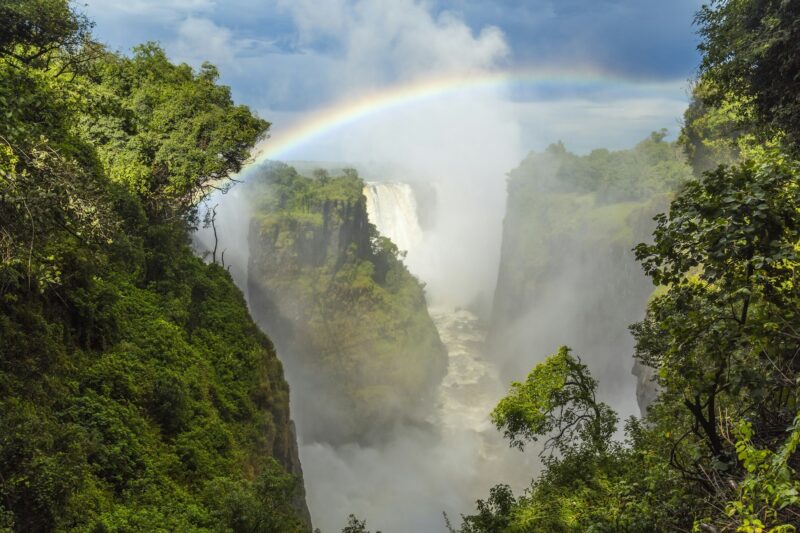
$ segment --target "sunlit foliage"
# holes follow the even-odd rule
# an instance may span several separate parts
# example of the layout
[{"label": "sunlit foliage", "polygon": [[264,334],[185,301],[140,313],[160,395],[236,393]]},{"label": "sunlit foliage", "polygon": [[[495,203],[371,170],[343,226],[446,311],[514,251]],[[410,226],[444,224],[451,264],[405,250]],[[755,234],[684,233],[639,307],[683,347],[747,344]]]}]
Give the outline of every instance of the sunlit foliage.
[{"label": "sunlit foliage", "polygon": [[215,70],[208,65],[199,72],[169,63],[160,48],[148,44],[128,58],[107,51],[91,41],[90,24],[66,0],[26,0],[0,3],[0,212],[0,529],[20,531],[306,531],[299,512],[300,480],[286,472],[294,446],[288,418],[288,389],[271,343],[252,323],[241,294],[221,267],[204,265],[189,249],[186,241],[194,199],[239,166],[267,124],[231,102],[228,89],[215,84]]}]

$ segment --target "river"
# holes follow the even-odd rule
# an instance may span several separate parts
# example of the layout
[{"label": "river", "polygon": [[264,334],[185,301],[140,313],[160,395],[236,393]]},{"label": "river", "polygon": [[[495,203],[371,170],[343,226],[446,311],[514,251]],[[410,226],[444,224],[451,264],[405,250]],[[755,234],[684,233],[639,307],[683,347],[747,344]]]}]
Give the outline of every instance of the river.
[{"label": "river", "polygon": [[506,390],[493,366],[484,353],[485,325],[469,311],[434,307],[430,312],[448,352],[448,371],[439,388],[436,404],[428,420],[429,425],[399,425],[383,445],[368,447],[353,444],[337,447],[319,443],[301,445],[300,451],[306,482],[308,501],[314,523],[325,533],[340,531],[348,512],[367,520],[370,529],[389,533],[446,531],[443,512],[447,513],[455,526],[460,522],[459,515],[474,512],[477,498],[486,498],[491,487],[499,483],[510,484],[518,494],[534,477],[536,466],[535,453],[511,449],[490,421],[489,414]]}]

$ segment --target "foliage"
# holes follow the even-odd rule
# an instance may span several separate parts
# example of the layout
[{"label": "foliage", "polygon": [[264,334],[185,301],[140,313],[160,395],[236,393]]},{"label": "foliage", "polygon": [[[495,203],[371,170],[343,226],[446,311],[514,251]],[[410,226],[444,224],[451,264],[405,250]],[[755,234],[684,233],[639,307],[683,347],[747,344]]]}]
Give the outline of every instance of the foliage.
[{"label": "foliage", "polygon": [[307,531],[307,527],[293,511],[293,502],[298,490],[298,479],[286,473],[282,466],[270,457],[254,484],[222,478],[215,479],[206,486],[203,498],[213,509],[220,522],[236,532],[256,533],[265,532],[283,533]]},{"label": "foliage", "polygon": [[532,188],[540,193],[558,193],[571,192],[596,194],[600,203],[617,203],[650,199],[657,194],[672,191],[688,177],[688,170],[675,143],[666,142],[667,129],[653,133],[630,150],[612,151],[597,148],[584,157],[568,152],[561,142],[551,145],[541,154],[532,153],[511,174],[510,188]]},{"label": "foliage", "polygon": [[543,451],[557,451],[563,454],[583,443],[596,450],[604,450],[615,429],[617,418],[608,406],[596,399],[596,383],[581,360],[571,355],[569,348],[561,347],[558,352],[536,366],[528,376],[525,383],[513,382],[509,395],[500,401],[492,414],[492,419],[498,429],[504,430],[504,435],[512,445],[523,449],[526,441],[536,441],[541,437],[547,437]]},{"label": "foliage", "polygon": [[[641,307],[652,290],[650,281],[636,269],[631,248],[652,231],[652,216],[664,208],[673,189],[692,177],[692,172],[676,144],[665,141],[662,132],[656,132],[630,149],[617,151],[595,150],[586,155],[577,155],[556,144],[542,153],[531,153],[509,174],[506,214],[503,226],[503,242],[488,345],[505,378],[511,380],[531,369],[520,367],[520,362],[529,359],[531,347],[546,337],[548,344],[562,342],[538,319],[534,327],[520,327],[523,316],[553,316],[552,310],[565,305],[564,294],[556,288],[569,284],[572,294],[581,297],[581,306],[572,306],[573,313],[556,321],[561,329],[576,328],[571,343],[582,348],[591,347],[605,353],[618,350],[627,325],[641,315]],[[618,360],[601,371],[609,374],[630,371]],[[598,378],[604,380],[599,368],[592,368]]]},{"label": "foliage", "polygon": [[10,144],[0,145],[0,204],[3,208],[0,217],[0,294],[23,287],[44,289],[62,282],[66,250],[59,247],[59,243],[70,240],[91,248],[112,244],[119,222],[109,201],[109,187],[90,171],[60,154],[45,141],[38,146],[31,147],[31,151],[14,150]]},{"label": "foliage", "polygon": [[[612,443],[599,453],[573,446],[548,463],[526,494],[517,498],[503,514],[502,527],[477,531],[795,531],[800,525],[798,423],[800,300],[796,280],[800,249],[800,211],[796,83],[798,64],[798,3],[789,1],[720,0],[703,7],[698,15],[705,57],[681,139],[696,176],[684,183],[665,214],[658,215],[652,243],[636,246],[636,255],[657,287],[643,320],[631,327],[636,341],[635,358],[653,369],[661,393],[642,422],[628,421],[626,443]],[[512,442],[552,429],[561,415],[560,402],[550,402],[562,381],[551,360],[530,374],[540,386],[524,396],[518,383],[500,405],[516,415],[508,435]],[[466,517],[463,532],[475,521]]]},{"label": "foliage", "polygon": [[[678,530],[686,526],[685,517],[690,513],[693,493],[687,490],[679,476],[669,468],[666,458],[659,453],[665,450],[660,428],[645,426],[635,419],[629,420],[626,427],[627,441],[624,446],[612,440],[614,414],[605,407],[601,414],[610,425],[601,429],[608,432],[604,441],[599,441],[588,431],[585,441],[578,435],[557,454],[546,457],[544,470],[525,493],[515,498],[508,486],[499,485],[491,489],[489,500],[477,502],[477,514],[462,517],[459,533],[532,532],[545,531],[645,532]],[[543,372],[551,369],[552,360],[539,364],[538,380],[530,380],[525,384],[534,387],[536,383],[546,392],[553,384]],[[536,415],[544,414],[551,419],[560,419],[562,407],[550,402],[546,412],[535,406]],[[511,395],[501,400],[497,409],[515,398],[517,391],[512,388]],[[584,368],[579,370],[586,380],[591,380]]]},{"label": "foliage", "polygon": [[0,18],[5,22],[0,30],[0,56],[28,65],[35,64],[46,64],[56,56],[77,56],[90,38],[90,24],[86,17],[73,10],[68,3],[61,0],[28,0],[24,1],[4,0],[0,3]]},{"label": "foliage", "polygon": [[[571,265],[587,261],[586,276],[601,274],[599,266],[609,262],[609,270],[617,275],[624,270],[630,248],[649,233],[650,219],[661,208],[671,190],[691,177],[691,171],[675,144],[664,141],[662,132],[658,131],[632,149],[619,151],[595,150],[585,157],[570,153],[560,144],[553,145],[544,152],[529,154],[521,164],[509,174],[507,215],[504,222],[503,247],[494,312],[496,322],[511,321],[525,312],[530,303],[540,301],[543,290],[563,268],[558,262],[569,260]],[[630,276],[612,275],[603,280],[609,291],[601,300],[612,297],[620,291],[650,291],[646,280],[641,289],[631,286]],[[627,316],[631,313],[619,308],[608,314],[599,328],[611,328],[618,314]],[[596,313],[590,312],[592,320],[598,320]],[[626,325],[630,319],[617,318]],[[582,250],[585,258],[575,257]]]},{"label": "foliage", "polygon": [[252,115],[247,107],[233,105],[228,87],[217,85],[218,73],[215,67],[207,63],[196,73],[187,65],[174,65],[169,62],[163,50],[152,42],[134,48],[132,58],[108,53],[96,62],[90,76],[96,87],[87,98],[87,104],[100,112],[84,117],[80,129],[97,149],[100,160],[111,180],[123,184],[140,196],[149,212],[162,218],[185,214],[204,194],[223,185],[229,174],[240,170],[251,146],[269,128],[267,122]]},{"label": "foliage", "polygon": [[752,121],[753,127],[768,136],[781,132],[785,134],[788,148],[795,147],[800,138],[800,106],[796,97],[800,72],[800,4],[791,0],[714,0],[699,10],[697,18],[703,40],[699,48],[703,53],[702,78],[718,88],[708,101],[712,103],[727,105],[732,96],[752,103],[755,114]]},{"label": "foliage", "polygon": [[729,98],[712,103],[719,89],[707,81],[700,80],[693,88],[691,101],[684,114],[684,124],[677,142],[683,149],[696,175],[715,169],[720,164],[735,164],[750,145],[755,144],[754,136],[748,132],[750,123],[748,119],[750,112],[747,102],[734,98]]},{"label": "foliage", "polygon": [[[366,520],[359,520],[355,515],[351,514],[348,517],[348,522],[346,526],[342,529],[342,533],[370,533],[366,528]],[[380,531],[376,531],[376,533],[380,533]]]},{"label": "foliage", "polygon": [[655,245],[638,245],[637,253],[646,271],[657,284],[673,284],[690,283],[686,275],[692,268],[701,267],[698,277],[706,283],[718,285],[728,292],[733,292],[742,285],[749,284],[752,279],[778,292],[782,289],[776,285],[777,278],[785,274],[786,263],[795,257],[794,245],[797,240],[799,223],[795,217],[800,201],[800,193],[797,181],[800,170],[799,164],[774,152],[765,162],[749,161],[738,167],[722,167],[686,184],[680,196],[671,204],[669,213],[656,216],[658,226],[654,233]]},{"label": "foliage", "polygon": [[[501,484],[491,488],[488,500],[480,500],[476,502],[478,514],[469,516],[462,516],[463,522],[457,533],[471,533],[498,532],[507,530],[511,521],[511,514],[516,503],[513,493],[508,485]],[[456,532],[445,515],[448,529],[452,533]]]},{"label": "foliage", "polygon": [[[187,244],[189,190],[235,169],[266,124],[230,102],[227,89],[215,85],[210,66],[197,75],[188,67],[171,65],[154,45],[128,59],[108,52],[90,41],[89,23],[64,0],[27,0],[0,4],[4,22],[0,41],[0,237],[0,529],[20,531],[306,531],[296,507],[303,489],[281,464],[291,465],[292,442],[288,416],[288,389],[271,343],[252,323],[242,296],[224,270],[194,258]],[[114,163],[134,153],[147,136],[154,165],[141,169],[139,189],[117,175]],[[181,155],[198,160],[208,172],[189,184],[194,168],[181,162]],[[113,83],[128,84],[128,90],[114,90]]]},{"label": "foliage", "polygon": [[729,503],[726,509],[726,514],[733,518],[738,531],[750,533],[766,530],[773,532],[793,531],[794,527],[785,524],[780,512],[788,509],[795,521],[800,517],[798,507],[800,503],[800,481],[795,470],[789,464],[789,460],[795,453],[800,440],[800,415],[791,426],[789,435],[780,448],[774,452],[768,449],[759,450],[752,444],[753,432],[752,425],[745,421],[741,421],[736,429],[737,440],[736,449],[738,457],[747,473],[739,486],[737,499]]},{"label": "foliage", "polygon": [[[792,279],[797,258],[798,224],[797,216],[800,200],[797,187],[799,166],[776,155],[763,164],[751,161],[739,167],[721,168],[687,184],[685,191],[673,202],[668,215],[659,216],[654,245],[640,245],[636,251],[647,271],[656,282],[670,286],[667,292],[652,301],[646,321],[633,327],[637,342],[637,356],[645,363],[659,369],[658,382],[665,391],[663,400],[685,405],[694,421],[686,443],[677,445],[672,457],[676,467],[708,484],[719,483],[707,477],[739,475],[734,453],[723,435],[737,418],[758,414],[766,431],[790,422],[795,404],[794,392],[794,354],[799,347],[792,335],[799,305]],[[720,412],[733,418],[720,420]]]}]

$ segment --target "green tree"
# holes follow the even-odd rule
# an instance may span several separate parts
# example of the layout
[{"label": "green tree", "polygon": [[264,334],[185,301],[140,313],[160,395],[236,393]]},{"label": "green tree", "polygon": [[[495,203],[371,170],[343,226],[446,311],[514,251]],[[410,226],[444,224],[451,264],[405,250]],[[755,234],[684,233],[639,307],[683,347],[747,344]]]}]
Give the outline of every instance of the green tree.
[{"label": "green tree", "polygon": [[[351,514],[348,517],[348,521],[346,526],[342,529],[342,533],[370,533],[366,528],[366,520],[359,520],[355,515]],[[380,533],[380,531],[376,531],[376,533]]]},{"label": "green tree", "polygon": [[[657,452],[664,452],[662,430],[659,426],[646,426],[634,419],[627,421],[625,446],[612,440],[617,415],[594,397],[596,383],[587,369],[563,347],[559,352],[534,368],[525,384],[514,383],[508,396],[501,400],[492,416],[515,447],[547,435],[558,453],[544,457],[544,468],[525,493],[516,499],[508,486],[499,485],[491,489],[488,500],[477,500],[477,514],[463,516],[459,533],[622,531],[644,532],[670,530],[686,526],[689,506],[687,501],[690,494],[680,478],[668,468],[666,459]],[[446,526],[454,531],[446,517]]]},{"label": "green tree", "polygon": [[739,99],[728,99],[714,102],[716,93],[719,89],[712,84],[701,80],[694,85],[692,92],[692,98],[688,107],[684,113],[684,122],[678,141],[697,177],[704,172],[714,170],[721,164],[731,165],[737,163],[746,146],[754,141],[749,131],[752,126],[748,120],[748,106]]},{"label": "green tree", "polygon": [[[507,531],[661,531],[674,530],[763,532],[794,531],[800,524],[798,493],[798,409],[800,302],[796,274],[800,261],[800,163],[796,160],[800,126],[796,94],[800,52],[800,4],[790,0],[717,0],[702,8],[697,18],[704,39],[702,71],[680,140],[697,176],[680,188],[667,213],[657,216],[653,242],[636,246],[637,257],[658,288],[641,323],[633,325],[638,361],[653,368],[660,392],[643,422],[628,421],[626,443],[587,455],[585,447],[571,447],[547,464],[528,492],[512,504]],[[539,375],[540,388],[502,400],[514,417],[504,427],[511,440],[526,441],[556,426],[546,409],[564,402],[553,402],[564,368]],[[601,161],[609,154],[597,150],[594,157]],[[589,175],[576,166],[575,176]]]},{"label": "green tree", "polygon": [[[65,0],[0,1],[0,168],[0,503],[0,529],[20,531],[230,531],[241,525],[253,531],[308,531],[302,516],[302,487],[283,465],[293,464],[287,386],[271,343],[252,322],[243,298],[224,269],[202,263],[187,246],[187,214],[191,214],[191,187],[201,189],[239,163],[266,124],[230,102],[228,90],[215,84],[215,70],[208,65],[199,73],[157,57],[146,72],[133,73],[134,59],[114,55],[91,43],[87,21]],[[165,163],[142,171],[142,184],[168,184],[138,189],[112,173],[115,161],[130,161],[146,143]],[[189,168],[177,154],[200,157],[210,174],[198,174],[200,181],[187,185]],[[186,108],[181,114],[159,99],[159,90],[174,97]],[[103,77],[116,67],[121,77],[113,80]],[[140,91],[122,90],[130,82]],[[243,130],[226,138],[239,125]],[[209,153],[194,152],[205,145]]]},{"label": "green tree", "polygon": [[800,521],[800,481],[795,470],[790,464],[800,442],[800,415],[789,429],[789,435],[777,450],[759,449],[752,442],[754,435],[751,423],[741,421],[735,431],[737,437],[736,448],[737,454],[747,473],[736,490],[736,498],[727,504],[726,513],[730,518],[730,525],[745,533],[757,533],[766,529],[771,532],[795,531],[795,527],[787,523],[787,518],[795,522]]},{"label": "green tree", "polygon": [[47,66],[54,56],[75,56],[90,39],[91,24],[85,16],[74,10],[67,0],[0,0],[0,20],[4,20],[0,32],[0,55],[20,62],[25,65],[34,65]]},{"label": "green tree", "polygon": [[800,25],[796,24],[800,17],[800,4],[792,0],[714,0],[699,10],[697,18],[703,40],[699,47],[703,54],[701,66],[703,79],[720,88],[711,95],[711,101],[718,103],[729,100],[731,96],[752,102],[757,116],[756,121],[762,128],[785,133],[790,147],[800,140],[800,105],[796,97],[800,75]]},{"label": "green tree", "polygon": [[[511,524],[516,500],[509,486],[501,484],[491,488],[488,500],[480,500],[476,501],[477,515],[462,516],[462,524],[457,533],[490,533],[506,531]],[[453,533],[457,531],[452,527],[446,513],[445,519],[448,530]]]},{"label": "green tree", "polygon": [[135,48],[131,58],[107,53],[93,64],[92,78],[99,84],[99,90],[90,96],[89,103],[101,112],[84,117],[81,131],[97,148],[100,159],[111,180],[122,184],[141,197],[149,213],[162,219],[186,215],[208,192],[225,187],[231,174],[239,171],[249,155],[250,147],[266,133],[269,123],[253,115],[247,107],[232,102],[229,88],[217,84],[218,72],[211,64],[204,64],[198,73],[186,64],[176,65],[169,62],[163,50],[153,42]]},{"label": "green tree", "polygon": [[[692,431],[703,441],[721,469],[731,468],[732,451],[722,437],[718,415],[722,406],[743,400],[733,412],[743,417],[748,412],[789,408],[791,404],[775,405],[794,386],[774,373],[795,375],[793,354],[797,347],[790,333],[799,310],[794,285],[790,283],[798,260],[796,244],[800,238],[800,219],[796,216],[800,207],[800,165],[774,154],[764,163],[749,162],[738,167],[718,169],[688,183],[684,191],[673,201],[668,215],[659,215],[652,245],[638,245],[636,254],[656,283],[669,286],[667,293],[653,300],[646,321],[633,327],[637,342],[637,358],[660,370],[658,380],[669,396],[674,395],[689,410],[695,423]],[[707,465],[696,467],[707,471]]]},{"label": "green tree", "polygon": [[114,194],[105,177],[92,163],[93,150],[72,129],[82,104],[75,80],[60,76],[64,67],[73,66],[73,58],[80,54],[82,43],[87,40],[88,23],[71,9],[67,1],[2,2],[0,9],[6,11],[12,24],[3,26],[4,44],[0,44],[0,105],[4,118],[0,126],[0,294],[23,286],[31,291],[61,283],[65,257],[71,246],[57,246],[64,241],[96,248],[113,241],[119,222],[112,208]]},{"label": "green tree", "polygon": [[561,347],[557,353],[550,356],[532,370],[524,383],[516,382],[512,383],[509,395],[502,399],[492,413],[492,420],[514,447],[524,448],[526,443],[546,436],[543,451],[564,453],[581,445],[586,445],[595,450],[605,450],[616,428],[617,416],[608,406],[596,399],[596,381],[591,376],[586,366],[570,353],[569,347]]}]

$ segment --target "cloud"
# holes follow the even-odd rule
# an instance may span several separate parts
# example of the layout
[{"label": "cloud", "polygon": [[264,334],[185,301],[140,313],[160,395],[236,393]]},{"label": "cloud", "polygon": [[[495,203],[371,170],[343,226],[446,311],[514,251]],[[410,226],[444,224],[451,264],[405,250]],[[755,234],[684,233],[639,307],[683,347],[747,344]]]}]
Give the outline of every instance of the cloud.
[{"label": "cloud", "polygon": [[130,16],[141,17],[159,17],[160,21],[174,21],[188,14],[207,13],[213,11],[215,4],[214,0],[129,0],[125,1],[111,0],[86,0],[86,4],[91,11],[96,14],[105,13],[111,14],[120,13]]},{"label": "cloud", "polygon": [[[374,114],[304,148],[307,155],[321,148],[339,160],[387,164],[408,179],[430,183],[439,190],[439,225],[426,236],[426,247],[407,257],[412,270],[428,284],[430,297],[452,305],[466,305],[480,293],[488,294],[495,281],[500,230],[505,194],[503,176],[522,157],[517,120],[506,112],[504,88],[492,88],[481,90],[467,90]],[[312,43],[333,38],[336,52],[324,72],[315,72],[315,78],[328,76],[328,93],[332,99],[351,99],[373,89],[423,78],[466,72],[478,73],[504,66],[510,50],[501,31],[493,26],[474,31],[456,14],[449,12],[431,13],[430,5],[412,0],[297,0],[283,5],[292,13],[304,42]],[[466,234],[471,236],[471,243],[457,242]],[[319,13],[338,12],[338,17],[319,16]],[[321,56],[324,52],[314,51],[309,56]],[[299,151],[298,158],[308,159]]]},{"label": "cloud", "polygon": [[[129,44],[120,42],[120,37],[125,38],[136,34],[141,40],[153,40],[153,32],[162,35],[168,35],[174,30],[174,26],[186,17],[208,15],[214,11],[217,2],[213,0],[85,0],[85,10],[98,24],[97,30],[102,35],[114,36],[112,44],[116,46]],[[144,39],[144,33],[150,33]]]},{"label": "cloud", "polygon": [[497,27],[485,27],[476,34],[464,21],[451,13],[445,11],[434,18],[425,4],[409,0],[356,0],[295,0],[279,2],[281,7],[291,13],[299,32],[299,41],[308,47],[307,54],[332,56],[334,61],[329,72],[316,74],[327,75],[331,89],[342,95],[380,86],[404,82],[423,75],[488,68],[496,65],[509,54],[509,48],[502,33]]},{"label": "cloud", "polygon": [[165,42],[174,39],[180,23],[190,17],[207,17],[212,15],[216,6],[213,0],[85,0],[80,7],[96,24],[94,30],[95,38],[109,45],[112,49],[126,51],[136,45],[149,41]]},{"label": "cloud", "polygon": [[233,41],[231,30],[219,26],[209,19],[190,17],[185,19],[178,25],[176,39],[166,45],[171,57],[176,61],[184,62],[196,66],[205,61],[209,61],[229,71],[236,68],[236,57],[245,44],[241,41]]},{"label": "cloud", "polygon": [[348,20],[349,0],[329,0],[318,2],[311,0],[277,0],[277,6],[288,12],[293,16],[298,32],[299,41],[307,46],[318,41],[321,36],[338,36],[345,30]]},{"label": "cloud", "polygon": [[586,153],[596,148],[615,150],[629,148],[659,128],[668,128],[673,139],[679,130],[681,118],[686,106],[685,89],[676,89],[672,95],[652,96],[637,94],[634,86],[628,94],[605,100],[595,100],[585,98],[535,102],[515,102],[510,104],[522,127],[522,142],[526,149],[540,151],[553,142],[562,140],[572,152]]},{"label": "cloud", "polygon": [[[96,34],[114,48],[125,49],[149,39],[163,42],[169,51],[198,65],[205,59],[229,62],[219,65],[223,82],[231,85],[236,99],[261,110],[298,111],[316,108],[367,86],[374,87],[406,80],[434,69],[466,69],[484,66],[537,67],[590,66],[636,79],[683,79],[691,76],[698,59],[691,20],[702,0],[677,0],[667,3],[654,0],[497,0],[366,1],[354,0],[129,0],[87,0],[87,13],[97,21]],[[204,58],[205,43],[179,38],[189,20],[209,20],[218,30],[228,30],[233,58],[211,49]],[[520,98],[535,102],[539,97],[522,92]]]}]

